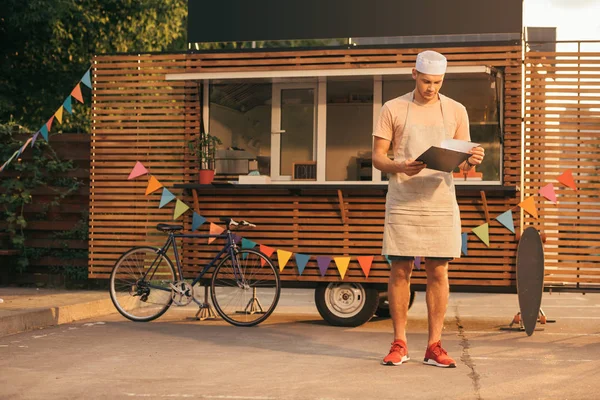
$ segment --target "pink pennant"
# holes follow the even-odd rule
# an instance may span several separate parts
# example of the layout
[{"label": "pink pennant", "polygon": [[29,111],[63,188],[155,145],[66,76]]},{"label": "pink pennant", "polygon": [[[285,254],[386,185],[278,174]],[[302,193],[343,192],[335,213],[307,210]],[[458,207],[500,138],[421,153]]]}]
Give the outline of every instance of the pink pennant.
[{"label": "pink pennant", "polygon": [[147,169],[144,167],[142,163],[138,161],[135,165],[130,174],[128,178],[128,180],[130,180],[146,174],[148,173]]},{"label": "pink pennant", "polygon": [[557,203],[557,199],[554,187],[552,183],[550,183],[545,186],[539,190],[539,194],[541,195],[550,201],[555,204]]},{"label": "pink pennant", "polygon": [[557,178],[559,182],[568,187],[574,190],[577,190],[577,186],[576,186],[572,173],[573,172],[569,169],[562,174]]},{"label": "pink pennant", "polygon": [[53,114],[50,119],[47,121],[46,125],[49,132],[50,132],[52,125],[53,122],[55,117]]}]

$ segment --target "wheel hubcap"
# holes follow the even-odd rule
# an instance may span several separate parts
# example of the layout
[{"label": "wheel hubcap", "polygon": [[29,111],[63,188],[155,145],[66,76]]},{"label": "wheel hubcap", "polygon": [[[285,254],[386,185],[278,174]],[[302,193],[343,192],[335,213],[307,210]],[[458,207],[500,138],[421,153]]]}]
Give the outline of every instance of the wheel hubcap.
[{"label": "wheel hubcap", "polygon": [[347,283],[332,283],[328,285],[325,294],[325,300],[328,307],[331,312],[338,317],[347,318],[357,315],[363,308],[365,303],[365,292],[362,286],[363,285]]}]

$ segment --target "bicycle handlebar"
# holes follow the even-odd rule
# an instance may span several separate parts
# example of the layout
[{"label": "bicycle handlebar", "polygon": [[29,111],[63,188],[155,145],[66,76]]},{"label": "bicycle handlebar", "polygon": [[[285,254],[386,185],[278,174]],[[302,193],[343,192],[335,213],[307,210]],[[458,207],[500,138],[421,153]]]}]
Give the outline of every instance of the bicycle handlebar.
[{"label": "bicycle handlebar", "polygon": [[248,221],[243,220],[239,222],[237,222],[232,219],[230,221],[230,225],[237,226],[241,225],[242,226],[252,227],[256,227],[256,225],[248,222]]}]

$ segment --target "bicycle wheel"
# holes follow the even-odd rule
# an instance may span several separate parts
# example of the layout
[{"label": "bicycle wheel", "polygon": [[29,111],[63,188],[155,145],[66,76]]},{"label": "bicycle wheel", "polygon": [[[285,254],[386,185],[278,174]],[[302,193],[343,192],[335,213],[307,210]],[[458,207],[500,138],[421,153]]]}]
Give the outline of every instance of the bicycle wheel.
[{"label": "bicycle wheel", "polygon": [[211,297],[216,310],[223,319],[236,326],[254,326],[267,319],[276,307],[279,299],[281,288],[278,272],[269,258],[260,252],[252,249],[243,249],[236,252],[234,261],[230,254],[224,258],[215,269],[211,281]]},{"label": "bicycle wheel", "polygon": [[133,321],[144,322],[153,320],[164,314],[172,302],[170,283],[176,281],[176,275],[172,262],[167,256],[158,254],[158,249],[151,247],[137,247],[131,249],[122,255],[116,263],[110,277],[110,297],[117,310],[125,317]]}]

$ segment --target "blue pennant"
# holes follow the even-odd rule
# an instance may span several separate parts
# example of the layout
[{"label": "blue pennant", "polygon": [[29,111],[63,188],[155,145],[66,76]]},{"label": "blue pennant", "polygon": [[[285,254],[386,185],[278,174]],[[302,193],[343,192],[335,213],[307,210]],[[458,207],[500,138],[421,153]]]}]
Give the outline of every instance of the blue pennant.
[{"label": "blue pennant", "polygon": [[90,76],[90,70],[88,70],[84,75],[81,80],[81,82],[89,88],[92,89],[92,86]]},{"label": "blue pennant", "polygon": [[298,269],[299,275],[302,275],[303,272],[306,266],[306,265],[310,258],[310,255],[296,253],[295,256],[296,262]]},{"label": "blue pennant", "polygon": [[163,207],[174,199],[175,199],[175,197],[168,189],[164,188],[163,191],[160,202],[159,208],[161,208]]},{"label": "blue pennant", "polygon": [[48,129],[46,125],[43,125],[39,131],[47,142],[48,142]]},{"label": "blue pennant", "polygon": [[69,95],[65,100],[63,104],[64,109],[68,112],[71,113],[72,113],[72,107],[71,100],[71,96]]},{"label": "blue pennant", "polygon": [[495,219],[499,222],[513,233],[515,233],[514,223],[513,218],[512,212],[510,209],[499,216]]},{"label": "blue pennant", "polygon": [[[241,243],[241,248],[244,249],[250,249],[254,248],[257,244],[257,243],[245,238],[242,238]],[[242,259],[246,259],[248,253],[243,253]]]},{"label": "blue pennant", "polygon": [[200,226],[206,222],[206,218],[205,218],[197,213],[195,212],[193,213],[192,226],[192,231],[196,231]]}]

